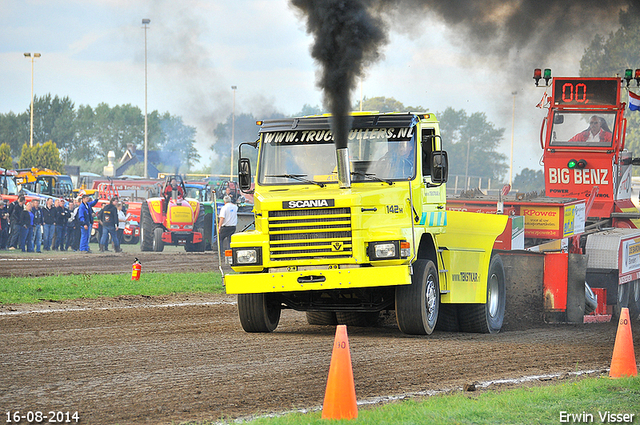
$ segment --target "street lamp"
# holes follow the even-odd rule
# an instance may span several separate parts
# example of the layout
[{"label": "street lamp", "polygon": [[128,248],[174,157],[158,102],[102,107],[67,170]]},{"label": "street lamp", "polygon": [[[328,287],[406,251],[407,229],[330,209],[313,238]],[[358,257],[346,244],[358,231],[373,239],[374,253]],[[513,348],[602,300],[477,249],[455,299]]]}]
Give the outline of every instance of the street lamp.
[{"label": "street lamp", "polygon": [[147,102],[147,26],[150,22],[150,19],[142,19],[142,24],[144,25],[145,45],[145,106],[144,129],[144,177],[148,179],[148,125]]},{"label": "street lamp", "polygon": [[513,159],[514,139],[515,117],[515,101],[517,93],[517,91],[512,91],[513,98],[512,121],[511,148],[510,158],[509,179],[509,183],[512,187],[513,183]]},{"label": "street lamp", "polygon": [[230,180],[233,180],[233,168],[234,156],[235,134],[235,96],[237,88],[237,86],[230,86],[233,91],[233,98],[232,121],[232,134],[231,147],[230,176]]},{"label": "street lamp", "polygon": [[33,127],[34,105],[34,64],[35,58],[41,57],[41,53],[24,53],[25,57],[31,58],[31,99],[30,134],[30,147],[34,146],[33,145]]}]

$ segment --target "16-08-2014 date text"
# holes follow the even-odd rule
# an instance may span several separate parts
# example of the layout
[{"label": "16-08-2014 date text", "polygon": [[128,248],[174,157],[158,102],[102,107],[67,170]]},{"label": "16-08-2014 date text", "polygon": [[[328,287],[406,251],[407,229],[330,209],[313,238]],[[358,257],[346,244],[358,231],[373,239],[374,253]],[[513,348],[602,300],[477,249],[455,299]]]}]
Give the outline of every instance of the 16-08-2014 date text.
[{"label": "16-08-2014 date text", "polygon": [[6,411],[6,423],[19,423],[23,422],[30,423],[77,423],[81,420],[77,411],[73,412],[67,411],[50,411],[46,412],[40,411],[19,411]]}]

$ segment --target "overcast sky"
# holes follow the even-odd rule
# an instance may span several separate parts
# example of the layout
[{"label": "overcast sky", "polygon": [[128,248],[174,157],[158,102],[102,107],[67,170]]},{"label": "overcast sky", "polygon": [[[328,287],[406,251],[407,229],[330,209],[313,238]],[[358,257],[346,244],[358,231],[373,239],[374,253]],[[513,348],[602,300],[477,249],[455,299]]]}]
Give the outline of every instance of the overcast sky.
[{"label": "overcast sky", "polygon": [[[274,110],[287,114],[299,112],[304,104],[317,105],[322,104],[322,94],[316,86],[316,65],[310,55],[312,37],[306,33],[304,21],[286,0],[158,0],[0,0],[0,113],[27,111],[30,101],[31,63],[22,53],[34,51],[43,55],[35,61],[35,95],[69,96],[76,105],[96,106],[103,101],[109,105],[132,104],[144,111],[144,30],[140,20],[151,19],[147,34],[148,72],[148,109],[182,116],[186,124],[196,126],[198,147],[203,158],[208,158],[214,126],[231,113],[233,98],[232,86],[236,86],[236,113],[251,112],[257,117]],[[390,96],[407,105],[420,105],[433,112],[451,107],[469,112],[485,112],[492,123],[506,130],[501,151],[508,155],[511,140],[513,92],[517,91],[516,104],[514,176],[524,167],[540,169],[539,130],[544,111],[535,107],[545,90],[534,87],[532,76],[534,67],[551,67],[554,76],[577,76],[581,57],[590,39],[576,39],[559,47],[542,63],[537,63],[534,55],[521,55],[516,48],[500,58],[477,53],[456,36],[456,30],[436,18],[402,9],[396,24],[389,29],[389,42],[383,49],[383,58],[368,68],[361,87],[365,97]],[[610,28],[600,26],[597,31],[606,34]],[[354,101],[360,97],[360,90],[355,90]],[[402,16],[408,17],[406,28],[402,23]]]}]

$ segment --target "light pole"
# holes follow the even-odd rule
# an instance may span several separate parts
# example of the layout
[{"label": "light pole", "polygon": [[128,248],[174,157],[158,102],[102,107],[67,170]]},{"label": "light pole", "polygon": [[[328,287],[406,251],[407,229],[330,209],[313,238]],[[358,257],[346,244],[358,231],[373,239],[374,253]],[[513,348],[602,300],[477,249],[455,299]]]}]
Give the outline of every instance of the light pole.
[{"label": "light pole", "polygon": [[33,145],[33,132],[34,132],[33,128],[34,106],[34,64],[35,58],[41,57],[41,53],[24,53],[25,57],[31,58],[31,91],[30,124],[30,147],[34,146]]},{"label": "light pole", "polygon": [[510,146],[511,151],[510,156],[509,180],[509,183],[512,187],[513,183],[513,160],[514,138],[515,116],[515,101],[517,93],[517,91],[512,91],[513,98],[512,121],[511,148]]},{"label": "light pole", "polygon": [[233,91],[233,98],[232,121],[232,129],[231,150],[230,173],[230,180],[233,180],[233,166],[234,156],[235,134],[235,98],[237,87],[238,86],[230,86]]},{"label": "light pole", "polygon": [[144,128],[144,177],[148,179],[148,125],[147,102],[147,30],[147,26],[150,22],[150,19],[142,19],[142,24],[144,25],[145,45],[145,105]]}]

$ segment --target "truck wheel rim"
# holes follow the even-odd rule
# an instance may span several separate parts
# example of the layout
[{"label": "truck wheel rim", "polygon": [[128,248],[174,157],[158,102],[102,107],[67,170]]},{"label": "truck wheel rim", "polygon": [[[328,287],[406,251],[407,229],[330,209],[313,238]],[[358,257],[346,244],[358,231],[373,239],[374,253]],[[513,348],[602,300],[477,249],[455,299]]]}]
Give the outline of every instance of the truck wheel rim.
[{"label": "truck wheel rim", "polygon": [[426,291],[425,295],[427,312],[427,319],[430,323],[433,320],[436,313],[435,308],[436,310],[436,293],[434,276],[430,274],[427,280]]},{"label": "truck wheel rim", "polygon": [[499,306],[499,282],[498,278],[496,274],[492,274],[489,280],[487,289],[488,293],[487,299],[490,317],[495,317],[497,314]]}]

